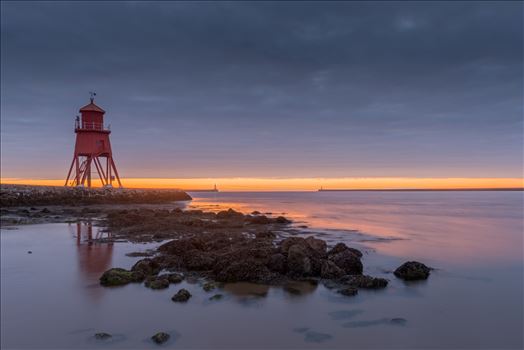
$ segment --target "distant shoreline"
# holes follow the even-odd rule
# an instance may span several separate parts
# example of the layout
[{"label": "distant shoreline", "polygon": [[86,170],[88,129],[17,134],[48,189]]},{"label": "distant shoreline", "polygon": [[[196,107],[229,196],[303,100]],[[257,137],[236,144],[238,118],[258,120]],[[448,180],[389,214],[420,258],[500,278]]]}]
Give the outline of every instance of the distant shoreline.
[{"label": "distant shoreline", "polygon": [[524,191],[524,188],[451,188],[447,189],[319,189],[318,192],[362,192],[366,191],[367,192],[371,191],[376,192],[447,192],[452,191],[456,192],[461,191]]}]

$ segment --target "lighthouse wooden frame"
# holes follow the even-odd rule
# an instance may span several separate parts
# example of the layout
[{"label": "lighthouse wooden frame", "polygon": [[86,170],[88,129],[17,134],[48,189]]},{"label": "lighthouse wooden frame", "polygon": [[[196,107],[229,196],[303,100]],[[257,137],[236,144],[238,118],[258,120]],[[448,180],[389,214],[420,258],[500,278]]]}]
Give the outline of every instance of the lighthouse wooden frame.
[{"label": "lighthouse wooden frame", "polygon": [[103,120],[105,111],[94,103],[94,93],[92,93],[89,104],[80,109],[81,118],[77,117],[75,123],[76,142],[75,146],[73,159],[66,179],[65,186],[69,186],[92,187],[92,169],[95,169],[101,182],[103,187],[112,187],[115,180],[118,182],[118,186],[122,187],[116,166],[113,158],[109,136],[111,132],[110,128],[105,126]]}]

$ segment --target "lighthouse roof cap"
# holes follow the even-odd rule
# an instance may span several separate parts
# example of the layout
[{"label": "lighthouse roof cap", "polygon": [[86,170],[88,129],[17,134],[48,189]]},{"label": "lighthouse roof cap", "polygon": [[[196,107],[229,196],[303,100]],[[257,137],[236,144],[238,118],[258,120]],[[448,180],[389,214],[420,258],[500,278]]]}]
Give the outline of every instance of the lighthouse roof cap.
[{"label": "lighthouse roof cap", "polygon": [[92,102],[87,105],[79,109],[81,110],[78,111],[83,112],[88,111],[92,111],[96,112],[105,113],[105,111],[101,108]]}]

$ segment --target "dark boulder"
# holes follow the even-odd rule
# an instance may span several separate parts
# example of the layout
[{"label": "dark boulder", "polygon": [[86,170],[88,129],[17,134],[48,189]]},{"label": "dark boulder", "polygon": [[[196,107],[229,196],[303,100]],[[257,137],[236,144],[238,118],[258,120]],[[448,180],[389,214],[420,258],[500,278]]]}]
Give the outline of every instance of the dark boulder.
[{"label": "dark boulder", "polygon": [[312,270],[311,261],[308,255],[308,250],[304,246],[299,244],[295,244],[288,249],[287,263],[287,267],[290,274],[294,276],[307,276],[311,274]]},{"label": "dark boulder", "polygon": [[360,258],[362,257],[362,252],[361,252],[357,249],[348,247],[346,244],[342,243],[337,243],[335,246],[328,251],[328,255],[332,255],[337,254],[343,252],[347,250],[351,251],[351,252]]},{"label": "dark boulder", "polygon": [[270,256],[267,266],[271,271],[276,272],[281,274],[285,274],[287,271],[287,261],[286,257],[282,254],[281,253],[277,253]]},{"label": "dark boulder", "polygon": [[191,297],[191,296],[190,292],[185,289],[181,289],[170,299],[175,302],[187,302]]},{"label": "dark boulder", "polygon": [[352,251],[348,249],[335,254],[329,255],[329,260],[336,264],[340,268],[345,271],[346,274],[358,275],[362,274],[363,270],[363,266],[359,256],[352,252]]},{"label": "dark boulder", "polygon": [[136,272],[142,272],[145,276],[151,275],[155,275],[159,273],[161,269],[160,265],[155,261],[151,259],[147,258],[140,260],[136,263],[135,263],[131,269],[131,271]]},{"label": "dark boulder", "polygon": [[338,267],[334,262],[327,260],[322,260],[321,263],[321,268],[320,277],[324,279],[335,279],[341,277],[345,275],[345,271]]},{"label": "dark boulder", "polygon": [[157,333],[150,338],[154,341],[154,342],[158,344],[162,344],[168,341],[170,337],[170,335],[164,332],[159,332]]},{"label": "dark boulder", "polygon": [[299,245],[305,248],[309,246],[308,245],[304,238],[300,237],[288,237],[280,242],[280,248],[282,253],[287,254],[290,247],[294,245]]},{"label": "dark boulder", "polygon": [[384,288],[388,285],[388,281],[383,278],[377,278],[365,275],[346,275],[339,279],[338,282],[344,285],[357,288],[372,289],[379,289]]},{"label": "dark boulder", "polygon": [[320,239],[318,239],[312,236],[305,238],[306,243],[309,247],[318,257],[322,257],[322,258],[326,256],[327,245],[325,241]]},{"label": "dark boulder", "polygon": [[418,280],[424,280],[428,278],[430,274],[431,269],[422,263],[415,261],[410,261],[403,264],[394,271],[395,276],[399,278],[407,281]]}]

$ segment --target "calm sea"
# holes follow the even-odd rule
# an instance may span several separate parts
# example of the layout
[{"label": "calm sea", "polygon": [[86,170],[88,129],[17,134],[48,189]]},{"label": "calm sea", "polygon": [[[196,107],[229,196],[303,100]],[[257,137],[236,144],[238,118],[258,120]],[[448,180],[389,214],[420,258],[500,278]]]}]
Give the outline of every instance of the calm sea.
[{"label": "calm sea", "polygon": [[[88,245],[85,241],[90,229],[88,224],[51,224],[20,226],[15,229],[2,228],[1,235],[1,346],[5,348],[152,348],[149,336],[161,330],[173,335],[166,347],[177,348],[380,348],[523,348],[523,192],[297,192],[288,193],[193,193],[194,199],[186,206],[218,211],[229,207],[246,212],[256,210],[292,218],[298,235],[315,235],[334,243],[341,241],[364,251],[365,273],[390,279],[390,285],[382,291],[361,291],[357,297],[343,297],[321,286],[305,288],[302,296],[290,295],[280,288],[245,285],[230,285],[220,292],[225,297],[216,303],[207,300],[214,293],[205,293],[197,282],[170,286],[169,290],[153,291],[138,285],[109,289],[98,286],[98,276],[109,267],[130,267],[138,258],[127,257],[124,253],[151,248],[154,244],[136,245],[125,243]],[[436,269],[427,281],[407,284],[395,278],[391,271],[406,260],[419,260]],[[194,297],[185,305],[172,303],[169,297],[182,287],[189,289]],[[93,334],[100,331],[113,333],[112,341],[104,342],[93,340]],[[92,235],[103,234],[93,225]],[[405,321],[390,322],[398,317]]]}]

